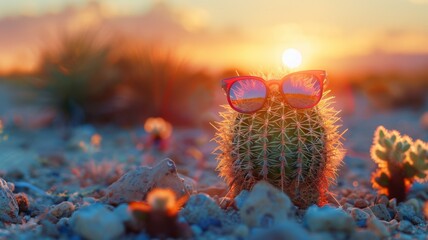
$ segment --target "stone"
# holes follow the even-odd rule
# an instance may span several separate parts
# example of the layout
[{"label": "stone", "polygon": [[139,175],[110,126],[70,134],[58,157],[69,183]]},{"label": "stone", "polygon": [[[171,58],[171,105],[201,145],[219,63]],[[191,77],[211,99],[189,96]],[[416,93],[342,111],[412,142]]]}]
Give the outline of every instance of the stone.
[{"label": "stone", "polygon": [[17,202],[8,184],[4,179],[0,178],[0,221],[4,222],[13,223],[18,223],[19,221],[19,207]]},{"label": "stone", "polygon": [[187,202],[185,207],[180,211],[179,215],[185,219],[189,224],[194,225],[194,224],[198,225],[201,229],[206,230],[211,226],[218,227],[222,226],[225,218],[225,214],[212,198],[205,194],[197,194],[191,196]]},{"label": "stone", "polygon": [[49,212],[50,214],[58,219],[65,218],[63,217],[67,218],[70,217],[75,210],[75,206],[72,202],[66,201],[64,201],[59,204],[52,207]]},{"label": "stone", "polygon": [[249,194],[249,191],[247,190],[242,190],[234,199],[235,206],[239,209],[241,209],[244,203],[247,199]]},{"label": "stone", "polygon": [[390,237],[390,232],[389,232],[387,227],[378,219],[375,217],[370,217],[367,221],[367,225],[368,229],[372,231],[381,239]]},{"label": "stone", "polygon": [[73,231],[80,236],[86,239],[93,240],[97,240],[101,239],[103,240],[118,239],[124,233],[125,229],[123,224],[120,218],[105,206],[101,204],[95,204],[93,205],[87,206],[75,211],[70,219],[70,225]]},{"label": "stone", "polygon": [[397,229],[398,231],[410,234],[413,234],[415,232],[415,228],[412,224],[412,223],[406,220],[402,220],[399,224]]},{"label": "stone", "polygon": [[293,221],[289,220],[288,221],[284,221],[270,228],[265,228],[255,232],[247,239],[254,240],[258,240],[265,239],[263,240],[274,239],[300,240],[312,239],[311,235],[300,225]]},{"label": "stone", "polygon": [[356,200],[354,204],[355,207],[360,208],[366,208],[368,205],[367,201],[364,199],[359,198],[359,199]]},{"label": "stone", "polygon": [[405,203],[400,203],[397,207],[397,213],[395,217],[398,221],[406,220],[411,222],[414,224],[423,224],[425,221],[423,219],[422,211],[418,212],[415,211],[415,206],[412,204],[407,204],[407,202]]},{"label": "stone", "polygon": [[234,236],[238,239],[247,239],[250,232],[249,228],[244,224],[238,224],[235,228],[234,226],[233,236]]},{"label": "stone", "polygon": [[276,225],[288,220],[294,213],[294,207],[289,197],[284,193],[270,184],[264,181],[260,181],[255,185],[240,209],[240,216],[244,224],[251,228],[254,227],[268,227]]},{"label": "stone", "polygon": [[357,226],[363,228],[367,226],[367,219],[371,216],[368,213],[358,208],[351,208],[347,210],[349,211],[351,216],[354,220]]},{"label": "stone", "polygon": [[132,221],[133,218],[131,210],[129,208],[128,204],[120,204],[120,205],[116,207],[113,211],[113,213],[117,215],[122,222],[127,222]]},{"label": "stone", "polygon": [[30,206],[30,202],[27,195],[24,193],[18,193],[13,195],[17,203],[19,208],[19,212],[27,212],[29,210]]},{"label": "stone", "polygon": [[151,189],[158,188],[167,188],[172,190],[176,195],[178,199],[184,196],[189,196],[188,185],[185,184],[183,179],[178,176],[175,164],[171,159],[165,159],[157,165],[153,167],[138,167],[137,169],[130,171],[125,174],[118,180],[109,186],[105,192],[105,195],[102,199],[103,202],[113,205],[118,205],[122,203],[126,203],[144,200],[147,194]]},{"label": "stone", "polygon": [[355,231],[356,225],[352,217],[345,212],[343,210],[325,206],[320,208],[316,205],[309,207],[304,217],[304,223],[311,232],[342,232],[351,233]]},{"label": "stone", "polygon": [[392,220],[392,218],[385,204],[377,204],[375,205],[370,207],[373,213],[378,219],[388,221]]},{"label": "stone", "polygon": [[351,237],[350,240],[376,240],[380,239],[376,234],[371,231],[365,229],[363,230],[359,230],[354,233]]}]

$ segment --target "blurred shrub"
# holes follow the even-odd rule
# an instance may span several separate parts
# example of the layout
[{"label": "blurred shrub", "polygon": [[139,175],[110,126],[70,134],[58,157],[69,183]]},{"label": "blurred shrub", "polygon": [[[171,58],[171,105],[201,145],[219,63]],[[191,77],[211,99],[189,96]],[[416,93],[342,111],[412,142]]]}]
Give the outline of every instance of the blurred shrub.
[{"label": "blurred shrub", "polygon": [[36,76],[40,79],[39,86],[42,100],[45,105],[51,106],[58,110],[64,120],[74,123],[82,123],[92,116],[92,109],[96,107],[96,103],[100,101],[104,101],[110,97],[118,80],[118,75],[114,71],[109,60],[112,50],[112,45],[107,42],[103,42],[95,33],[85,32],[73,35],[64,35],[60,41],[58,46],[46,49],[42,52],[40,68]]},{"label": "blurred shrub", "polygon": [[145,119],[149,117],[161,117],[175,125],[189,125],[200,124],[206,120],[204,115],[212,105],[214,91],[216,84],[206,71],[194,69],[183,61],[178,59],[171,51],[165,50],[158,47],[138,47],[133,49],[123,50],[117,61],[116,65],[119,70],[123,87],[122,91],[126,91],[129,96],[134,96],[129,106],[140,119]]},{"label": "blurred shrub", "polygon": [[356,85],[360,89],[366,94],[371,101],[374,107],[381,109],[390,109],[408,107],[415,109],[419,109],[423,107],[427,99],[428,83],[428,74],[421,74],[412,76],[408,75],[401,76],[400,74],[395,74],[391,74],[366,76],[364,80],[359,81]]},{"label": "blurred shrub", "polygon": [[59,47],[46,49],[41,56],[41,64],[37,75],[39,79],[37,88],[44,101],[45,106],[50,106],[58,110],[63,119],[71,123],[94,122],[129,124],[142,124],[147,117],[161,117],[175,125],[195,125],[207,120],[204,114],[211,108],[215,84],[207,73],[202,70],[196,70],[178,59],[171,51],[164,50],[159,46],[151,47],[139,46],[132,49],[124,47],[129,45],[112,40],[104,41],[95,33],[81,33],[62,37]]}]

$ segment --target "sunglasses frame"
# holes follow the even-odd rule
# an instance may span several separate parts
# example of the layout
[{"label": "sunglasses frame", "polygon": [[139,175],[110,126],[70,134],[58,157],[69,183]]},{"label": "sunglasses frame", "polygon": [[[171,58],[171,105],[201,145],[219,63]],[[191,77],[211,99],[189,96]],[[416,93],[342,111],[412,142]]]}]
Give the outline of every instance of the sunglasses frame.
[{"label": "sunglasses frame", "polygon": [[[311,108],[318,104],[323,94],[323,86],[327,76],[326,71],[322,70],[305,70],[303,71],[293,72],[286,75],[280,80],[271,80],[267,81],[261,77],[251,76],[240,76],[227,78],[222,80],[222,89],[226,92],[227,100],[232,109],[240,113],[251,114],[256,112],[263,108],[265,104],[270,93],[269,85],[276,84],[280,86],[280,91],[283,96],[283,100],[291,107],[298,109],[302,109]],[[282,85],[288,78],[299,74],[309,74],[315,76],[320,85],[320,93],[318,98],[313,105],[307,106],[309,107],[300,108],[292,106],[284,95],[285,95],[282,89]],[[243,80],[255,80],[259,81],[263,83],[266,89],[266,95],[264,99],[263,103],[260,108],[250,111],[243,111],[234,107],[231,101],[230,96],[230,90],[232,85],[237,82]]]}]

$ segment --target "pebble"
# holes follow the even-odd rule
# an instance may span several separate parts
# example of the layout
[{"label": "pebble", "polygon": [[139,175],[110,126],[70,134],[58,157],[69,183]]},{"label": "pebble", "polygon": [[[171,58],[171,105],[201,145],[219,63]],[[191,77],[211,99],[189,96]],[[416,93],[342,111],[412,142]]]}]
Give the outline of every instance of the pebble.
[{"label": "pebble", "polygon": [[385,206],[388,205],[389,201],[388,197],[384,195],[380,195],[376,200],[376,204],[384,204]]},{"label": "pebble", "polygon": [[370,214],[358,208],[350,208],[346,210],[349,211],[351,216],[354,220],[357,226],[363,228],[367,226],[367,219],[370,218]]},{"label": "pebble", "polygon": [[49,212],[50,214],[58,219],[65,218],[63,217],[67,218],[70,217],[75,210],[75,206],[72,202],[66,201],[65,201],[61,203],[57,205],[56,205],[52,208],[51,208]]},{"label": "pebble", "polygon": [[241,209],[244,203],[247,199],[249,195],[249,191],[247,190],[243,190],[234,198],[235,206],[239,209]]},{"label": "pebble", "polygon": [[412,224],[412,223],[406,220],[401,220],[399,224],[397,229],[398,231],[410,234],[413,234],[415,232],[415,228]]},{"label": "pebble", "polygon": [[368,205],[367,201],[363,199],[360,198],[356,200],[354,204],[355,207],[360,208],[366,208]]},{"label": "pebble", "polygon": [[74,232],[86,239],[93,240],[97,240],[102,239],[104,240],[117,239],[124,233],[125,229],[123,224],[121,220],[118,216],[101,204],[95,204],[93,205],[87,206],[76,211],[75,211],[70,219],[70,225]]},{"label": "pebble", "polygon": [[183,209],[179,213],[189,224],[193,225],[195,224],[199,226],[202,230],[206,230],[212,226],[215,227],[221,227],[223,222],[225,218],[225,214],[212,198],[205,194],[197,194],[191,196]]},{"label": "pebble", "polygon": [[350,240],[376,240],[380,239],[376,234],[371,231],[364,229],[363,230],[359,230],[354,233],[351,237]]},{"label": "pebble", "polygon": [[339,231],[348,233],[352,233],[355,229],[356,225],[354,221],[351,216],[350,216],[342,210],[326,206],[320,208],[316,206],[311,206],[307,211],[304,217],[304,222],[308,229],[312,232]]},{"label": "pebble", "polygon": [[[370,207],[373,213],[378,219],[388,221],[392,220],[392,218],[385,204],[377,204],[375,205]],[[388,204],[388,201],[387,202]]]},{"label": "pebble", "polygon": [[239,239],[244,239],[248,238],[249,232],[250,234],[250,229],[244,224],[240,224],[234,227],[233,237],[234,236]]},{"label": "pebble", "polygon": [[255,185],[240,209],[240,216],[243,223],[250,227],[269,227],[288,220],[293,213],[294,215],[294,207],[289,197],[284,193],[265,181],[261,181]]},{"label": "pebble", "polygon": [[17,202],[8,184],[4,179],[0,178],[0,221],[12,223],[18,223],[19,221],[19,216],[18,218],[19,211],[19,207]]},{"label": "pebble", "polygon": [[188,190],[189,186],[185,184],[183,179],[178,176],[175,164],[171,159],[165,159],[152,168],[150,167],[139,167],[136,169],[128,172],[115,182],[108,187],[102,200],[104,202],[113,205],[118,205],[122,203],[127,203],[135,201],[143,201],[149,191],[154,188],[168,188],[176,193],[177,199],[189,194]]},{"label": "pebble", "polygon": [[127,222],[132,221],[133,218],[132,213],[129,208],[128,204],[120,204],[120,205],[116,207],[113,211],[113,213],[117,215],[122,222]]},{"label": "pebble", "polygon": [[28,211],[30,207],[30,203],[28,197],[25,193],[18,193],[13,195],[17,203],[19,208],[19,212],[26,212]]},{"label": "pebble", "polygon": [[376,217],[372,217],[367,220],[367,225],[368,229],[372,231],[380,238],[386,238],[390,237],[390,232],[389,232],[387,227],[378,219]]},{"label": "pebble", "polygon": [[423,219],[422,211],[418,212],[416,212],[414,207],[413,204],[401,203],[397,206],[397,213],[395,217],[398,221],[406,220],[411,222],[414,224],[422,224],[426,222]]},{"label": "pebble", "polygon": [[253,240],[283,239],[292,240],[307,240],[312,239],[311,235],[300,225],[295,222],[291,220],[289,220],[280,223],[270,228],[266,229],[267,228],[258,229],[258,231],[253,231],[248,239]]}]

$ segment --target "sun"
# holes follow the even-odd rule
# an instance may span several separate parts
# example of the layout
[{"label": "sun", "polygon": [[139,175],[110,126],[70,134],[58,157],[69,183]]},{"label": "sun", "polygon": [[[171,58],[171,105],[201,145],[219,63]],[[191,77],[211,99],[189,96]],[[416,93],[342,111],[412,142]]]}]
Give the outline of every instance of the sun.
[{"label": "sun", "polygon": [[283,52],[282,59],[283,64],[287,67],[290,68],[295,68],[299,67],[302,61],[302,57],[301,53],[297,50],[293,48],[289,48]]}]

